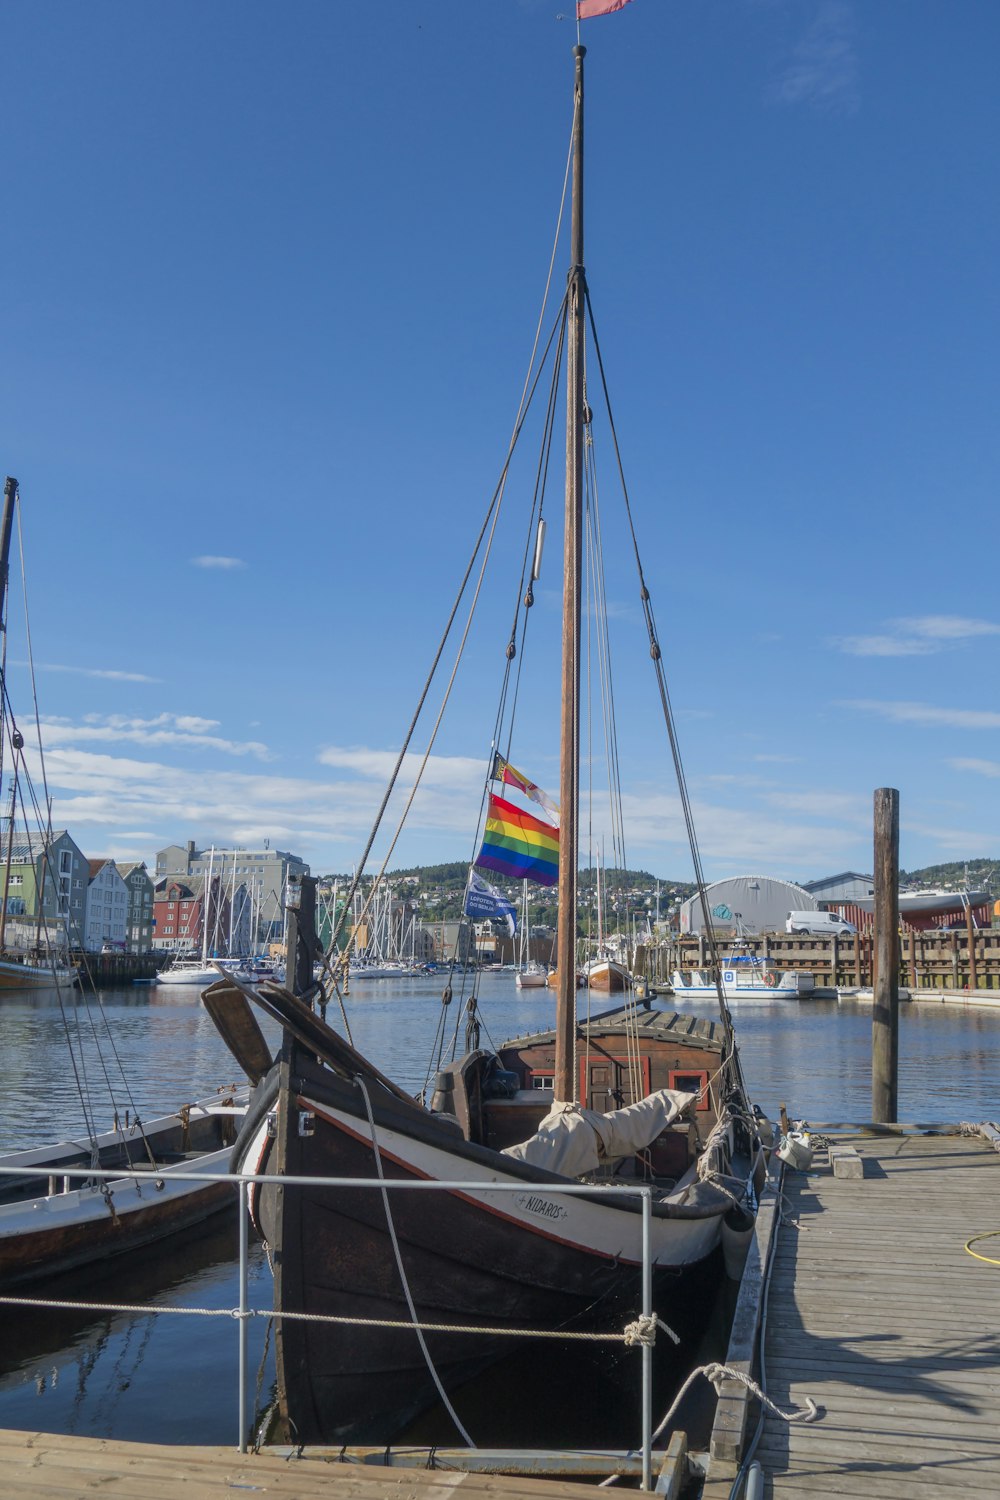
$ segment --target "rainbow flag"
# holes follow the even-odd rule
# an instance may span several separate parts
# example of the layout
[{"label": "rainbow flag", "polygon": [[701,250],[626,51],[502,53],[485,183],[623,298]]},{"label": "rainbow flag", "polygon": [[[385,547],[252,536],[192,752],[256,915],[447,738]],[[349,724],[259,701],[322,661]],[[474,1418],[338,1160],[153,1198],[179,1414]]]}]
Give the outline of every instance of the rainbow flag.
[{"label": "rainbow flag", "polygon": [[541,885],[555,885],[558,879],[558,829],[497,796],[490,794],[483,844],[475,860],[476,867],[493,870],[518,879],[527,878]]},{"label": "rainbow flag", "polygon": [[559,809],[556,803],[539,787],[507,761],[497,751],[495,755],[491,778],[512,785],[521,791],[530,799],[541,805],[557,825],[559,821]]}]

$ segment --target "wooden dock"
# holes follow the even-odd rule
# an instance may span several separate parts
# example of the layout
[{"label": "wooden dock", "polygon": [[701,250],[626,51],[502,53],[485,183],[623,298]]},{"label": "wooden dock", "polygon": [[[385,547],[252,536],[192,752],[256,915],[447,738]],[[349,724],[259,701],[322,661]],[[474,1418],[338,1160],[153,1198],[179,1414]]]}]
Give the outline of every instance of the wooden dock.
[{"label": "wooden dock", "polygon": [[224,1500],[243,1494],[263,1500],[447,1500],[459,1493],[468,1500],[594,1500],[595,1487],[576,1482],[450,1471],[444,1468],[396,1469],[340,1462],[334,1455],[239,1454],[235,1449],[162,1445],[5,1430],[0,1430],[0,1490],[5,1500],[74,1500],[97,1493],[121,1500]]},{"label": "wooden dock", "polygon": [[[755,1456],[765,1473],[764,1494],[778,1500],[862,1497],[866,1500],[919,1500],[924,1497],[1000,1495],[1000,1267],[972,1258],[964,1246],[975,1235],[1000,1229],[1000,1156],[994,1143],[977,1136],[860,1133],[837,1136],[834,1145],[851,1145],[860,1155],[864,1176],[834,1177],[826,1150],[817,1152],[809,1172],[784,1172],[782,1211],[767,1307],[765,1353],[767,1395],[784,1409],[802,1408],[809,1396],[819,1408],[818,1421],[789,1424],[768,1412]],[[725,1433],[710,1464],[705,1500],[726,1497],[737,1466],[727,1459]],[[718,1406],[731,1435],[737,1398],[724,1398]],[[1000,1236],[972,1247],[1000,1261]],[[757,1428],[757,1404],[750,1411],[749,1436]]]}]

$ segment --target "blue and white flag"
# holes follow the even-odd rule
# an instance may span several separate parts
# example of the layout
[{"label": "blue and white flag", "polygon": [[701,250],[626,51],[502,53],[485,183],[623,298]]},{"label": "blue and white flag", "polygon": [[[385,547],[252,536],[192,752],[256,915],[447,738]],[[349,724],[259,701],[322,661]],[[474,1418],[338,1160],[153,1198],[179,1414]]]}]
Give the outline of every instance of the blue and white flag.
[{"label": "blue and white flag", "polygon": [[470,870],[464,908],[465,913],[477,920],[491,919],[506,922],[509,937],[513,937],[517,929],[517,914],[515,906],[473,869]]}]

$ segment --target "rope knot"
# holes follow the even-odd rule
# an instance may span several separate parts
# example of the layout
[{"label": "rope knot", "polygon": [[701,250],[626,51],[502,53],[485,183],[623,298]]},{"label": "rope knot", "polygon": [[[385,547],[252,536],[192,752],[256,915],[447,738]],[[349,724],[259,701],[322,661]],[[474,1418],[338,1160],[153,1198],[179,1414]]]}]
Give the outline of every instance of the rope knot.
[{"label": "rope knot", "polygon": [[657,1329],[662,1330],[676,1345],[680,1345],[680,1338],[663,1320],[654,1313],[647,1316],[643,1315],[631,1323],[627,1325],[623,1333],[623,1339],[626,1346],[655,1346]]},{"label": "rope knot", "polygon": [[640,1318],[628,1324],[624,1330],[623,1337],[625,1345],[631,1347],[643,1345],[651,1346],[655,1345],[658,1320],[654,1313]]}]

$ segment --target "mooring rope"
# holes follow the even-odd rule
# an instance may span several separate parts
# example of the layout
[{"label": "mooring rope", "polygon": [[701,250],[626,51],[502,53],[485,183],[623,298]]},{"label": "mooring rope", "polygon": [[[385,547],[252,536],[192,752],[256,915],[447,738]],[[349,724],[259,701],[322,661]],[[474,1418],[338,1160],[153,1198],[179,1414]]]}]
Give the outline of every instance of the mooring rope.
[{"label": "mooring rope", "polygon": [[0,1296],[0,1304],[14,1307],[154,1315],[167,1314],[248,1320],[262,1318],[277,1321],[299,1321],[340,1326],[417,1330],[422,1332],[457,1333],[495,1337],[533,1338],[556,1340],[622,1343],[630,1347],[655,1343],[655,1328],[660,1328],[678,1345],[681,1339],[655,1314],[648,1319],[640,1317],[621,1330],[603,1333],[554,1329],[548,1330],[416,1321],[409,1319],[384,1319],[263,1309],[222,1308],[218,1309],[176,1307],[151,1304],[120,1304],[5,1296]]},{"label": "mooring rope", "polygon": [[442,1402],[464,1442],[472,1449],[476,1445],[466,1430],[446,1393],[423,1337],[423,1331],[417,1319],[416,1310],[403,1264],[390,1206],[389,1195],[385,1186],[381,1155],[373,1112],[367,1088],[363,1076],[357,1073],[354,1080],[361,1090],[364,1101],[371,1133],[374,1159],[380,1184],[387,1226],[394,1253],[397,1268],[410,1314],[410,1324],[416,1333],[426,1366]]},{"label": "mooring rope", "polygon": [[741,1384],[766,1407],[787,1423],[812,1421],[819,1417],[819,1409],[811,1397],[805,1397],[805,1408],[783,1409],[770,1399],[756,1382],[746,1374],[726,1365],[713,1362],[696,1368],[689,1374],[668,1411],[651,1436],[654,1443],[670,1424],[676,1413],[685,1394],[699,1376],[703,1376],[714,1386],[717,1396],[721,1396],[723,1381],[733,1380]]}]

